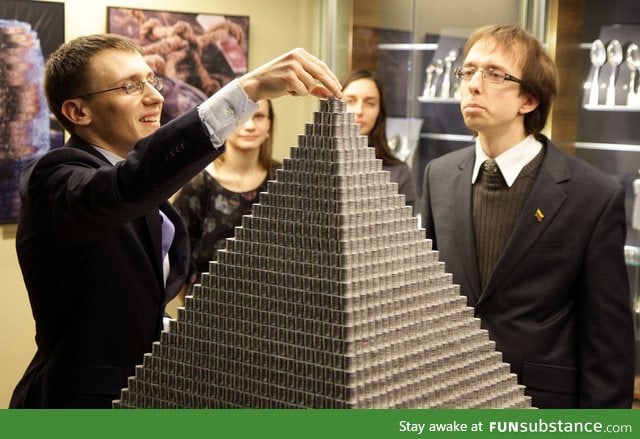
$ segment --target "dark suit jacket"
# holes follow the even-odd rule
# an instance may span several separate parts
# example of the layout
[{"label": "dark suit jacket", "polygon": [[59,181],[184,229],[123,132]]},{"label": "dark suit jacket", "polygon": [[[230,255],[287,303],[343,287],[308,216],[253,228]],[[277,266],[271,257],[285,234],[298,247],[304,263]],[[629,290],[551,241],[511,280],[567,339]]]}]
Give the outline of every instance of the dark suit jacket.
[{"label": "dark suit jacket", "polygon": [[[542,408],[583,407],[630,407],[632,402],[634,367],[634,334],[628,281],[623,251],[626,229],[623,189],[611,179],[583,161],[563,154],[548,139],[543,138],[546,154],[530,194],[517,221],[512,235],[485,289],[481,291],[472,221],[472,191],[471,178],[475,157],[473,146],[448,154],[429,163],[425,169],[422,220],[425,228],[454,282],[458,284],[505,360],[532,397],[534,406]],[[540,223],[534,215],[538,209],[545,215]]]},{"label": "dark suit jacket", "polygon": [[[159,129],[152,135],[140,141],[125,161],[113,166],[83,139],[73,136],[64,147],[51,151],[25,169],[20,181],[22,208],[16,238],[17,252],[36,324],[37,353],[14,391],[10,407],[109,407],[127,381],[159,336],[165,304],[176,295],[185,281],[188,268],[189,246],[184,226],[178,214],[165,200],[211,161],[217,155],[201,122],[195,109]],[[170,253],[171,269],[166,289],[163,284],[159,206],[177,227]]]}]

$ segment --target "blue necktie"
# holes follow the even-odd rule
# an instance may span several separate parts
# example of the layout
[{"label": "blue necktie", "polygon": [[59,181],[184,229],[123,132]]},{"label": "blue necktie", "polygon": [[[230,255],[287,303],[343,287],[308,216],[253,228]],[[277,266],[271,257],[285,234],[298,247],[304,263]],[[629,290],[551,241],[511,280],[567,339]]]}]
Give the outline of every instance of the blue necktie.
[{"label": "blue necktie", "polygon": [[172,243],[175,233],[175,226],[163,212],[159,209],[159,213],[161,217],[162,246],[162,250],[163,272],[165,284],[169,273],[169,267],[168,260],[164,263]]},{"label": "blue necktie", "polygon": [[175,226],[163,212],[160,209],[159,211],[162,221],[162,258],[163,260],[168,253],[175,234]]}]

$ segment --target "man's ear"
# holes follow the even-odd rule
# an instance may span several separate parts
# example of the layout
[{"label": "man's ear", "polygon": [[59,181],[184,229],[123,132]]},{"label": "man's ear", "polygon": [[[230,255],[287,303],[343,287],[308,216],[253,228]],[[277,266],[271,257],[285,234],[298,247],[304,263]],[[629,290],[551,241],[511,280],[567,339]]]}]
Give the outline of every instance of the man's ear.
[{"label": "man's ear", "polygon": [[79,125],[87,125],[92,122],[91,114],[90,110],[83,106],[83,101],[79,98],[75,99],[69,99],[63,102],[61,110],[62,114],[73,123]]},{"label": "man's ear", "polygon": [[529,95],[525,95],[525,100],[521,106],[520,109],[520,114],[526,114],[536,109],[539,103],[538,100],[537,100]]}]

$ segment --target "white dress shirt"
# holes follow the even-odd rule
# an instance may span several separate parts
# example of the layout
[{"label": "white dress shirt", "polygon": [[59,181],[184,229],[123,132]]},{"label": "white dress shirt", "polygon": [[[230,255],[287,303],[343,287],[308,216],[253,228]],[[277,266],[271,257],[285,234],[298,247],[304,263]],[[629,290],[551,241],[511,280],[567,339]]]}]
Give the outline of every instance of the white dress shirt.
[{"label": "white dress shirt", "polygon": [[[533,135],[529,135],[521,142],[494,158],[503,176],[508,187],[511,187],[515,180],[522,170],[542,149],[542,144],[535,139]],[[476,138],[475,149],[475,154],[476,158],[472,175],[472,185],[476,180],[481,166],[483,162],[491,158],[487,156],[479,142],[479,138]]]}]

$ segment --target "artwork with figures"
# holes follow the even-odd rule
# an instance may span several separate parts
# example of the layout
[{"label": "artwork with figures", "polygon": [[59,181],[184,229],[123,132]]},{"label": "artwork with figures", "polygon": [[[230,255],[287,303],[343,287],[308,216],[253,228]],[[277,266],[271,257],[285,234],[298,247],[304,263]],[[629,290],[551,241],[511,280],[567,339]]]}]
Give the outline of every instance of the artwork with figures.
[{"label": "artwork with figures", "polygon": [[108,7],[108,32],[129,36],[141,45],[145,58],[156,74],[164,78],[164,88],[162,92],[165,98],[162,119],[163,123],[181,114],[188,109],[200,103],[236,77],[246,73],[248,60],[249,17],[191,13],[185,13]]},{"label": "artwork with figures", "polygon": [[64,4],[44,2],[3,0],[0,5],[0,223],[9,223],[16,222],[20,208],[20,201],[18,191],[18,182],[20,171],[26,164],[42,155],[51,148],[61,146],[63,142],[63,131],[48,110],[43,87],[44,59],[64,41]]}]

